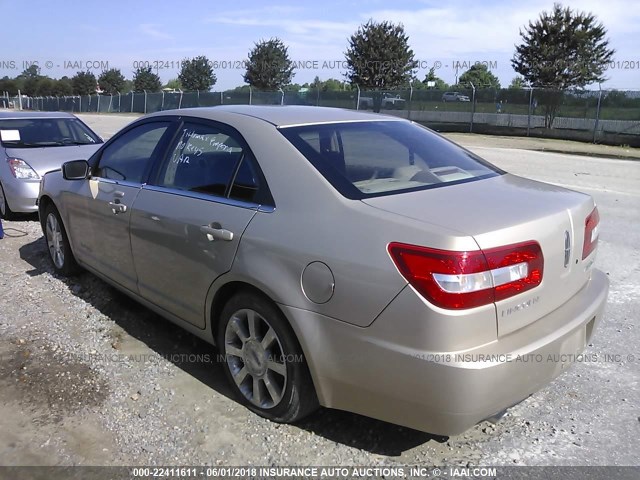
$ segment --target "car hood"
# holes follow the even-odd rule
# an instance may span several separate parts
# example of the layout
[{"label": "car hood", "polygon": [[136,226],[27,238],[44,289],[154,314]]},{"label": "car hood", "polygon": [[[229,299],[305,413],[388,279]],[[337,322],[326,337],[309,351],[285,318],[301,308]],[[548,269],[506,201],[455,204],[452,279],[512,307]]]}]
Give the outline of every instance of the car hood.
[{"label": "car hood", "polygon": [[22,159],[26,162],[41,176],[50,171],[59,169],[63,163],[73,160],[87,159],[103,144],[93,144],[89,145],[77,145],[33,148],[5,148],[6,156]]},{"label": "car hood", "polygon": [[[473,237],[482,250],[534,240],[540,244],[544,259],[544,272],[542,284],[530,292],[504,300],[496,304],[499,335],[505,335],[529,323],[559,307],[575,294],[588,281],[593,260],[591,255],[583,259],[582,255],[585,230],[585,220],[594,208],[594,201],[589,195],[508,174],[461,184],[401,194],[365,199],[364,203],[377,208],[428,223],[442,226]],[[536,306],[525,309],[522,303]]]}]

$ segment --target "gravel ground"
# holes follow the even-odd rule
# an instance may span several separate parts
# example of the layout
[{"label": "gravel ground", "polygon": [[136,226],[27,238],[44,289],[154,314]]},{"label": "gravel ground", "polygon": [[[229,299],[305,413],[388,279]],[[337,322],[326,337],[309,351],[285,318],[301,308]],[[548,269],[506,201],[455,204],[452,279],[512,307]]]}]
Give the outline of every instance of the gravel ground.
[{"label": "gravel ground", "polygon": [[[511,172],[584,190],[596,197],[603,221],[597,266],[609,274],[612,283],[608,307],[601,327],[587,353],[598,355],[598,361],[577,364],[557,380],[513,409],[496,425],[485,422],[454,438],[438,437],[348,413],[323,409],[296,426],[278,425],[259,418],[229,398],[230,393],[212,347],[167,322],[87,272],[68,280],[53,274],[37,219],[30,217],[4,223],[6,238],[0,242],[0,465],[124,465],[149,464],[258,465],[639,465],[640,449],[635,441],[640,435],[640,253],[636,247],[640,242],[640,163],[470,145],[478,153]],[[125,119],[94,120],[94,128],[107,138]]]}]

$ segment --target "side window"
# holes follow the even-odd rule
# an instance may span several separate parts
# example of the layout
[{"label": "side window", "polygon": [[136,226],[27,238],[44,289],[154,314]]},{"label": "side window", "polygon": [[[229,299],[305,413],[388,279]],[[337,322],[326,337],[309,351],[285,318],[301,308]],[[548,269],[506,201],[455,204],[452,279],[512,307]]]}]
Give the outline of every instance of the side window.
[{"label": "side window", "polygon": [[230,198],[247,202],[262,203],[258,198],[259,182],[259,175],[253,157],[249,155],[245,155],[243,158],[236,175],[230,193]]},{"label": "side window", "polygon": [[[237,168],[239,162],[243,157],[245,152],[238,140],[231,135],[213,126],[207,125],[185,123],[173,150],[171,151],[166,164],[161,171],[159,177],[159,185],[164,187],[209,194],[219,196],[224,196]],[[243,181],[251,185],[251,173],[243,173]]]},{"label": "side window", "polygon": [[142,183],[144,174],[158,144],[169,126],[169,122],[154,122],[144,124],[129,131],[118,138],[102,152],[96,175],[100,177],[136,183]]}]

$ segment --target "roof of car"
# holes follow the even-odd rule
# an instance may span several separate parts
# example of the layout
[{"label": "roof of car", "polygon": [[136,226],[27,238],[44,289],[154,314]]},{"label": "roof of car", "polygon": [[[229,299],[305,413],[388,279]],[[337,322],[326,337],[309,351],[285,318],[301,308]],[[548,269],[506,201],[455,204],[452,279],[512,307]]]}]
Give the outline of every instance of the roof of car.
[{"label": "roof of car", "polygon": [[224,112],[253,117],[272,124],[279,127],[310,124],[346,122],[392,120],[397,121],[402,120],[397,117],[380,115],[366,112],[336,108],[309,106],[267,106],[245,105],[223,105],[221,106],[194,108],[157,112],[157,115],[176,114],[187,116],[193,116],[216,120],[216,112]]},{"label": "roof of car", "polygon": [[70,118],[74,117],[72,114],[64,112],[48,112],[28,111],[0,110],[0,119],[14,119],[37,118]]}]

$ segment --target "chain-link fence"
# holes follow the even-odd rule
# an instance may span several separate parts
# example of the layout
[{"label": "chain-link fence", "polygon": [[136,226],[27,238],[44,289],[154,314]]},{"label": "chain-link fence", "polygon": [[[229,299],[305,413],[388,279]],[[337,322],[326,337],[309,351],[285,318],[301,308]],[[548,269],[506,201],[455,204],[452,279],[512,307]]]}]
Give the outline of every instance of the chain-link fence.
[{"label": "chain-link fence", "polygon": [[451,131],[561,138],[602,143],[640,146],[640,91],[596,90],[561,91],[538,89],[476,89],[452,91],[413,89],[386,91],[363,91],[357,90],[327,91],[308,89],[296,92],[291,91],[259,92],[248,88],[219,92],[172,92],[54,97],[0,97],[0,107],[30,110],[109,113],[149,113],[163,110],[235,104],[274,105],[312,105],[376,111],[408,118],[440,131]]}]

